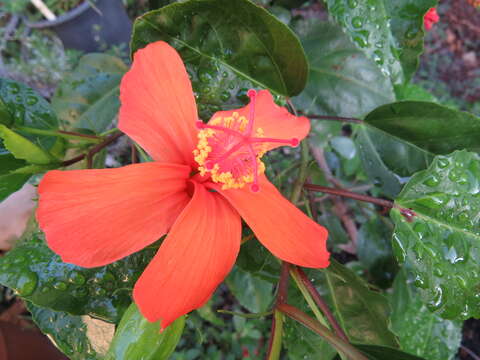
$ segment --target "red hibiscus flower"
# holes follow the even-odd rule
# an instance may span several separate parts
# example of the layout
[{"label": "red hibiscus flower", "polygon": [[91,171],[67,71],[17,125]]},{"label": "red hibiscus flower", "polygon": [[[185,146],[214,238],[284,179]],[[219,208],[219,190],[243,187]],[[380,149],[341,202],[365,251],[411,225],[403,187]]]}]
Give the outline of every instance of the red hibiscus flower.
[{"label": "red hibiscus flower", "polygon": [[439,21],[439,16],[435,7],[433,7],[428,10],[428,11],[424,16],[424,26],[427,31],[432,30],[430,29],[434,26],[432,25],[436,23]]},{"label": "red hibiscus flower", "polygon": [[39,185],[38,221],[50,248],[62,257],[63,261],[85,267],[96,267],[111,263],[153,243],[168,232],[160,248],[135,285],[133,297],[140,310],[149,321],[161,320],[162,329],[180,316],[203,305],[232,268],[239,251],[241,236],[241,217],[245,220],[262,244],[278,257],[286,261],[306,267],[321,268],[329,265],[329,254],[326,248],[327,231],[306,216],[280,194],[263,174],[264,166],[260,159],[266,151],[285,145],[295,146],[307,135],[310,126],[308,119],[291,115],[287,110],[276,105],[268,91],[250,91],[251,104],[241,109],[217,112],[207,124],[199,122],[191,84],[184,66],[178,53],[165,42],[155,42],[136,52],[132,67],[121,81],[121,107],[119,115],[119,128],[142,146],[155,161],[111,169],[49,171]]}]

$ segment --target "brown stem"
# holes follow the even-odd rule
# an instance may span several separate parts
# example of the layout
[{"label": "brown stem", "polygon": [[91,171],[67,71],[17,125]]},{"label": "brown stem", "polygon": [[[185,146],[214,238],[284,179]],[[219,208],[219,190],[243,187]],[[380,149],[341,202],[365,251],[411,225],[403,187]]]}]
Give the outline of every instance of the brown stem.
[{"label": "brown stem", "polygon": [[78,156],[63,162],[60,164],[64,167],[71,165],[84,159],[87,158],[87,160],[90,159],[97,153],[125,134],[118,132],[108,137],[101,143],[96,145],[89,150],[86,154],[82,154]]},{"label": "brown stem", "polygon": [[339,337],[348,342],[349,341],[347,336],[333,315],[328,306],[316,289],[305,273],[301,268],[296,266],[294,269],[297,273],[315,302],[320,309],[325,315]]},{"label": "brown stem", "polygon": [[361,194],[356,193],[341,189],[338,189],[311,184],[306,183],[304,186],[307,190],[315,191],[350,198],[361,201],[366,202],[372,203],[386,208],[394,208],[399,209],[400,213],[408,219],[406,220],[410,220],[416,215],[413,210],[400,207],[391,201]]},{"label": "brown stem", "polygon": [[134,143],[132,141],[131,146],[131,163],[137,163],[138,161],[138,156],[136,148]]},{"label": "brown stem", "polygon": [[279,355],[279,347],[282,345],[277,342],[281,341],[281,337],[283,316],[282,313],[277,310],[277,307],[282,304],[286,303],[287,299],[289,279],[290,264],[288,262],[282,261],[282,265],[280,277],[278,284],[278,289],[275,306],[274,313],[272,320],[271,332],[268,344],[266,359],[271,359],[273,355],[273,351],[276,351]]},{"label": "brown stem", "polygon": [[278,290],[276,302],[276,306],[278,306],[278,304],[285,303],[287,302],[288,286],[289,282],[289,277],[290,265],[288,262],[282,261],[281,273],[279,282],[278,286]]},{"label": "brown stem", "polygon": [[345,117],[327,116],[311,114],[303,114],[307,117],[311,119],[328,120],[338,121],[342,122],[353,123],[363,123],[362,119]]}]

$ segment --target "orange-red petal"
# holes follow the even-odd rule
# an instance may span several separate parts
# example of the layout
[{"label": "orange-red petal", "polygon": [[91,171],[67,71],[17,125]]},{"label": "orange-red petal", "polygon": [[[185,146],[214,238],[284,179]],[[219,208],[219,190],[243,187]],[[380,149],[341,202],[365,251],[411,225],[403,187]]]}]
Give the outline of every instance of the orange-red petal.
[{"label": "orange-red petal", "polygon": [[155,160],[168,163],[172,163],[194,165],[192,152],[197,142],[197,131],[195,124],[197,117],[197,111],[194,97],[190,81],[182,60],[174,48],[164,42],[160,41],[149,44],[135,53],[132,66],[122,79],[120,87],[120,96],[121,104],[119,116],[119,128],[142,146]]},{"label": "orange-red petal", "polygon": [[161,319],[161,327],[165,328],[178,317],[200,307],[205,303],[232,268],[239,250],[241,234],[241,222],[238,214],[225,199],[216,193],[209,192],[203,185],[193,182],[195,186],[193,198],[176,221],[160,248],[157,254],[136,283],[133,294],[135,302],[144,316],[150,321],[156,321]]},{"label": "orange-red petal", "polygon": [[313,221],[280,194],[276,188],[269,182],[265,176],[261,176],[259,180],[260,192],[253,192],[248,188],[223,190],[216,184],[211,186],[225,196],[253,231],[258,239],[268,250],[281,259],[291,263],[306,267],[317,268],[323,268],[329,265],[329,253],[326,247],[328,233],[326,229]]},{"label": "orange-red petal", "polygon": [[163,164],[152,162],[126,166],[121,168],[94,170],[51,171],[46,174],[39,185],[39,204],[37,212],[37,219],[41,229],[45,232],[48,245],[55,252],[60,255],[63,261],[85,267],[94,267],[108,264],[137,251],[157,240],[167,232],[190,199],[186,192],[186,181],[190,170],[188,166],[173,164]]},{"label": "orange-red petal", "polygon": [[[268,90],[262,90],[257,93],[255,102],[254,131],[259,128],[263,129],[264,137],[268,138],[285,139],[290,139],[294,138],[300,141],[307,136],[310,129],[310,121],[305,117],[297,117],[288,112],[286,108],[279,106],[273,101],[273,97]],[[242,108],[226,111],[219,111],[213,115],[211,121],[217,117],[231,117],[235,111],[248,120],[250,115],[250,104]],[[277,143],[269,143],[265,149],[270,150],[281,146],[285,146],[285,144]]]}]

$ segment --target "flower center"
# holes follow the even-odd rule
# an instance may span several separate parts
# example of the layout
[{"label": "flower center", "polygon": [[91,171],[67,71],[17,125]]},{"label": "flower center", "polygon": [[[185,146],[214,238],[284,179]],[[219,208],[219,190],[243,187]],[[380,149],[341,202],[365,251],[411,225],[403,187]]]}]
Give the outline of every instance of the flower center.
[{"label": "flower center", "polygon": [[222,184],[222,189],[241,188],[246,184],[251,183],[250,187],[253,192],[259,191],[258,176],[264,172],[265,166],[260,159],[268,149],[267,143],[280,143],[294,147],[299,145],[299,140],[295,138],[289,139],[278,139],[265,137],[262,128],[254,128],[256,90],[250,89],[247,94],[250,98],[249,111],[249,119],[235,112],[229,117],[215,117],[206,124],[198,120],[197,125],[199,129],[197,148],[193,151],[196,161],[199,165],[198,169],[202,176],[209,172],[213,181]]}]

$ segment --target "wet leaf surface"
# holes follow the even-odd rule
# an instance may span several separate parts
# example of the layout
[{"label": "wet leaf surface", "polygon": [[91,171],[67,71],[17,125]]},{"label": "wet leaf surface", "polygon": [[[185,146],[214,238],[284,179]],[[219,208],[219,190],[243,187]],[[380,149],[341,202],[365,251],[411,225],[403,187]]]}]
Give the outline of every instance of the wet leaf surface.
[{"label": "wet leaf surface", "polygon": [[262,8],[246,0],[227,1],[217,0],[196,0],[180,3],[175,3],[160,9],[152,11],[138,18],[135,22],[131,46],[132,53],[152,42],[160,40],[166,41],[178,50],[185,63],[191,79],[201,117],[208,118],[214,111],[239,107],[247,100],[246,93],[249,88],[266,88],[279,95],[292,96],[301,92],[307,80],[308,65],[302,48],[298,39],[290,29]]},{"label": "wet leaf surface", "polygon": [[480,258],[480,235],[479,228],[480,196],[480,157],[476,154],[465,151],[458,151],[446,156],[437,156],[428,169],[415,174],[403,189],[395,202],[400,207],[412,209],[416,215],[411,221],[407,221],[396,208],[391,211],[391,216],[396,225],[393,238],[394,252],[399,262],[404,263],[414,275],[414,284],[418,287],[424,304],[433,312],[447,319],[463,319],[480,316],[480,273],[478,265]]},{"label": "wet leaf surface", "polygon": [[38,306],[48,307],[53,310],[66,312],[76,315],[89,315],[112,322],[118,322],[125,310],[131,302],[131,291],[137,279],[156,251],[156,248],[148,248],[109,265],[102,267],[88,269],[65,263],[47,247],[42,233],[36,231],[33,235],[0,259],[0,283],[13,289],[22,297]]}]

